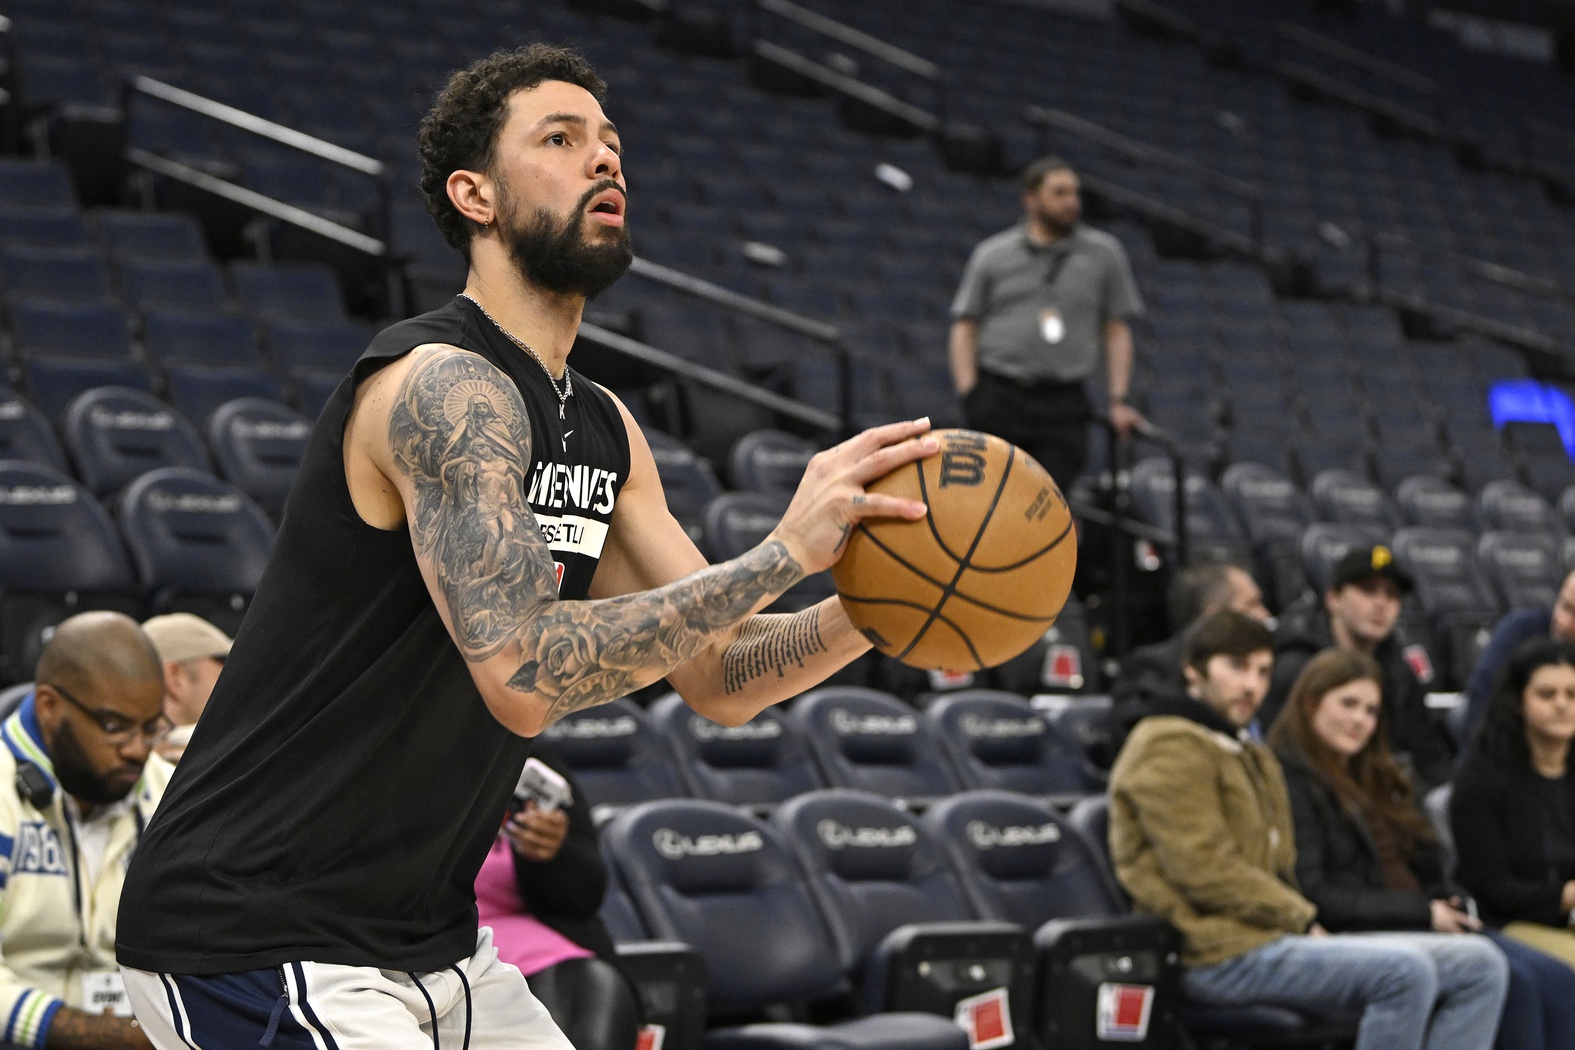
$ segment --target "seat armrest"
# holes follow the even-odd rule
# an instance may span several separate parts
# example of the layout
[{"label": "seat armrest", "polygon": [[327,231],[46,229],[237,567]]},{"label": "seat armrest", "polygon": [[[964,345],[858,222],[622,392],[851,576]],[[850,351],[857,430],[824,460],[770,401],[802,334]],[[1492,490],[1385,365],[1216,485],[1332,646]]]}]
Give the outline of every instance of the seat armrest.
[{"label": "seat armrest", "polygon": [[888,934],[866,963],[860,998],[861,1011],[868,1014],[897,1011],[917,1011],[952,1016],[959,1000],[999,988],[1007,988],[1014,1019],[1020,1008],[1026,1020],[1032,986],[1033,948],[1028,932],[1016,924],[996,921],[953,921],[902,925]]},{"label": "seat armrest", "polygon": [[707,974],[705,962],[699,951],[687,943],[675,941],[636,941],[616,945],[617,964],[634,985],[641,1003],[643,1024],[663,1026],[664,1034],[661,1045],[668,1050],[697,1050],[703,1040],[706,1022],[706,994]]}]

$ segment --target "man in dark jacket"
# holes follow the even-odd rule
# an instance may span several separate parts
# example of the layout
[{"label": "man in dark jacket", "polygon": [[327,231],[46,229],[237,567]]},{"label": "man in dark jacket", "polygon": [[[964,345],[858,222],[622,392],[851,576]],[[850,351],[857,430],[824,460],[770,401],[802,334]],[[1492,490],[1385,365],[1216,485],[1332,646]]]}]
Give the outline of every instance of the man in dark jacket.
[{"label": "man in dark jacket", "polygon": [[1405,658],[1402,642],[1395,632],[1402,599],[1414,586],[1396,563],[1388,547],[1377,545],[1352,549],[1336,563],[1321,607],[1311,605],[1289,609],[1281,616],[1277,628],[1274,672],[1269,694],[1260,713],[1260,724],[1272,724],[1303,666],[1317,652],[1335,645],[1371,655],[1383,669],[1383,701],[1394,750],[1408,757],[1422,792],[1449,780],[1455,752],[1447,728],[1426,710],[1424,686]]},{"label": "man in dark jacket", "polygon": [[1497,624],[1489,641],[1479,656],[1466,689],[1467,716],[1462,731],[1461,747],[1466,747],[1486,708],[1494,687],[1511,653],[1522,644],[1534,638],[1547,637],[1575,643],[1575,571],[1565,576],[1552,609],[1517,609],[1506,614]]}]

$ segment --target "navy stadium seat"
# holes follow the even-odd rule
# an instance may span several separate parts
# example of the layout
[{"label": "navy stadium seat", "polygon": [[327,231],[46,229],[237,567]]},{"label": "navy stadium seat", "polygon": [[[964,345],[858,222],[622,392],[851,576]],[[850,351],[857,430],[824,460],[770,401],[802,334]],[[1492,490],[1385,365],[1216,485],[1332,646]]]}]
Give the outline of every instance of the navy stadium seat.
[{"label": "navy stadium seat", "polygon": [[247,320],[237,314],[170,310],[151,310],[144,313],[144,346],[150,359],[157,364],[187,363],[216,367],[261,368],[256,328]]},{"label": "navy stadium seat", "polygon": [[118,308],[106,303],[82,303],[27,297],[13,297],[10,303],[13,320],[14,339],[18,355],[25,358],[49,355],[69,357],[129,361],[131,357],[131,336],[128,316]]},{"label": "navy stadium seat", "polygon": [[721,726],[693,710],[676,694],[670,694],[651,705],[650,716],[678,753],[699,796],[740,806],[763,807],[774,805],[794,795],[826,786],[803,735],[802,728],[775,706],[767,707],[748,722],[737,726]]},{"label": "navy stadium seat", "polygon": [[91,237],[81,213],[72,208],[56,206],[35,207],[13,206],[0,203],[0,243],[41,247],[85,247],[91,243]]},{"label": "navy stadium seat", "polygon": [[1312,525],[1304,532],[1301,542],[1303,562],[1309,582],[1314,590],[1320,595],[1327,591],[1332,578],[1334,566],[1341,556],[1353,548],[1389,543],[1390,532],[1370,524],[1341,524],[1321,522]]},{"label": "navy stadium seat", "polygon": [[830,922],[844,971],[855,979],[864,1012],[903,1007],[892,1002],[914,943],[928,940],[918,966],[921,975],[950,968],[950,981],[942,985],[950,1000],[935,1004],[950,1015],[958,1000],[998,987],[1007,987],[1016,1030],[1026,1030],[1031,998],[1032,952],[1027,933],[1015,923],[980,917],[946,851],[931,829],[878,793],[828,788],[795,797],[779,807],[771,822],[805,869],[810,890]]},{"label": "navy stadium seat", "polygon": [[1500,479],[1485,484],[1478,497],[1479,515],[1484,528],[1491,530],[1503,530],[1562,537],[1564,530],[1558,515],[1548,500],[1531,489],[1511,479]]},{"label": "navy stadium seat", "polygon": [[160,467],[183,467],[205,470],[209,467],[206,450],[196,430],[174,408],[147,393],[130,388],[100,387],[80,394],[65,410],[62,431],[78,476],[94,495],[103,498],[118,492],[134,478]]},{"label": "navy stadium seat", "polygon": [[1315,509],[1321,521],[1340,524],[1369,526],[1387,533],[1401,527],[1402,521],[1398,511],[1390,497],[1364,476],[1343,469],[1332,469],[1321,472],[1312,478],[1308,491]]},{"label": "navy stadium seat", "polygon": [[295,391],[295,401],[300,410],[310,418],[317,419],[330,398],[344,380],[343,376],[328,374],[298,374],[292,378]]},{"label": "navy stadium seat", "polygon": [[253,368],[215,367],[193,364],[171,366],[167,371],[169,401],[194,425],[203,424],[220,405],[238,398],[257,398],[282,402],[285,395],[285,383],[276,375]]},{"label": "navy stadium seat", "polygon": [[1020,696],[989,690],[966,690],[941,697],[925,710],[925,717],[931,721],[959,780],[966,788],[990,788],[1042,796],[1075,797],[1101,790],[1103,785],[1086,768],[1081,748],[1064,736]]},{"label": "navy stadium seat", "polygon": [[[732,807],[706,800],[650,801],[624,812],[604,829],[607,851],[651,935],[694,945],[708,964],[707,1001],[713,1013],[725,1017],[826,999],[846,988],[836,943],[796,861],[773,828]],[[773,1047],[838,1050],[961,1050],[969,1046],[967,1034],[948,1019],[911,1013],[874,1015],[820,1026],[779,1021],[710,1029],[704,1042],[705,1050],[766,1050]],[[746,930],[770,931],[768,951],[756,937],[739,935]]]},{"label": "navy stadium seat", "polygon": [[141,584],[150,594],[156,612],[185,611],[195,613],[233,635],[239,627],[268,559],[274,531],[265,513],[236,487],[200,471],[182,467],[166,467],[146,473],[127,486],[117,502],[120,527]]},{"label": "navy stadium seat", "polygon": [[76,207],[75,191],[68,170],[63,164],[53,161],[40,161],[0,158],[0,205],[29,207]]},{"label": "navy stadium seat", "polygon": [[1435,637],[1440,640],[1449,679],[1460,686],[1466,681],[1502,610],[1498,597],[1479,566],[1475,554],[1475,538],[1469,533],[1413,527],[1398,531],[1392,543],[1397,560],[1416,583],[1416,597]]},{"label": "navy stadium seat", "polygon": [[63,471],[68,469],[65,453],[49,421],[39,410],[20,395],[12,391],[0,389],[0,460],[18,460],[37,463]]},{"label": "navy stadium seat", "polygon": [[118,267],[123,295],[127,303],[138,310],[167,309],[190,311],[222,311],[228,306],[228,298],[222,274],[215,264],[205,259],[134,258],[123,259]]},{"label": "navy stadium seat", "polygon": [[0,289],[9,294],[20,294],[76,302],[103,302],[111,296],[108,272],[101,258],[89,247],[35,247],[11,245],[0,247]]},{"label": "navy stadium seat", "polygon": [[341,379],[366,349],[374,333],[364,322],[348,320],[280,320],[268,324],[267,329],[270,356],[280,370],[289,374],[314,373],[329,374]]},{"label": "navy stadium seat", "polygon": [[1555,605],[1563,572],[1559,539],[1551,535],[1489,530],[1480,537],[1477,548],[1478,562],[1491,583],[1505,609],[1548,609]]},{"label": "navy stadium seat", "polygon": [[85,488],[57,469],[41,464],[9,460],[0,462],[0,677],[12,682],[30,677],[48,632],[65,617],[87,609],[111,608],[140,618],[142,608],[137,585],[122,542],[109,515]]},{"label": "navy stadium seat", "polygon": [[218,406],[207,420],[205,432],[220,475],[243,491],[276,520],[281,517],[285,502],[304,455],[313,423],[299,412],[276,400],[245,397],[228,401]]},{"label": "navy stadium seat", "polygon": [[[758,545],[778,524],[789,503],[788,497],[749,492],[724,492],[710,500],[705,508],[702,520],[703,548],[714,563],[739,556]],[[773,606],[776,610],[805,608],[830,595],[834,589],[829,572],[821,572],[804,578],[787,590]]]},{"label": "navy stadium seat", "polygon": [[1408,525],[1462,530],[1475,532],[1479,525],[1473,502],[1466,493],[1446,480],[1430,475],[1419,475],[1403,479],[1396,491],[1396,502]]},{"label": "navy stadium seat", "polygon": [[[1222,493],[1201,471],[1189,466],[1185,474],[1185,522],[1189,559],[1225,560],[1246,563],[1251,561],[1247,541]],[[1140,518],[1166,531],[1175,529],[1175,482],[1173,465],[1167,458],[1151,457],[1137,462],[1131,473],[1133,507]]]},{"label": "navy stadium seat", "polygon": [[542,734],[573,772],[599,820],[621,807],[654,798],[686,797],[693,794],[685,771],[678,766],[671,746],[644,710],[627,698],[575,712],[552,724]]},{"label": "navy stadium seat", "polygon": [[794,702],[788,713],[801,724],[826,781],[833,786],[873,791],[887,797],[919,802],[953,793],[962,786],[944,756],[941,745],[929,723],[914,710],[888,694],[853,686],[827,686],[808,692]]},{"label": "navy stadium seat", "polygon": [[199,260],[206,258],[207,250],[200,227],[193,217],[185,213],[118,211],[103,210],[96,213],[95,217],[105,245],[113,256],[123,259],[144,258]]},{"label": "navy stadium seat", "polygon": [[1289,478],[1274,468],[1256,463],[1236,463],[1227,468],[1221,476],[1220,486],[1244,526],[1247,538],[1253,547],[1259,577],[1267,582],[1270,601],[1275,609],[1283,609],[1302,593],[1307,585],[1299,548],[1301,535],[1315,518],[1311,503]]},{"label": "navy stadium seat", "polygon": [[93,360],[45,357],[26,360],[23,367],[29,393],[34,404],[50,419],[58,424],[62,422],[67,404],[86,390],[109,386],[128,388],[148,392],[152,391],[152,377],[141,365],[128,361]]},{"label": "navy stadium seat", "polygon": [[804,438],[777,430],[764,430],[743,435],[734,445],[729,455],[729,478],[733,486],[738,489],[790,497],[794,494],[810,459],[818,452],[815,444]]},{"label": "navy stadium seat", "polygon": [[252,263],[234,262],[229,268],[238,299],[246,310],[258,318],[298,321],[336,321],[345,319],[344,303],[333,272],[328,266],[312,264],[283,264],[271,266]]}]

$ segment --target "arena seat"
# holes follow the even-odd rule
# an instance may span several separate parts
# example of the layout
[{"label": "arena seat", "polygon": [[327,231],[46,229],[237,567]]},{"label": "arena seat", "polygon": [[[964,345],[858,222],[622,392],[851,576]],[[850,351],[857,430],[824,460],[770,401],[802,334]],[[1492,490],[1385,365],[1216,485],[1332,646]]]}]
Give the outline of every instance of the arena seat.
[{"label": "arena seat", "polygon": [[82,303],[104,303],[111,295],[108,269],[93,249],[82,247],[35,247],[10,245],[0,247],[0,289],[8,295],[26,295]]},{"label": "arena seat", "polygon": [[1080,746],[1065,737],[1019,695],[989,690],[964,690],[941,697],[925,709],[924,716],[932,723],[959,782],[969,789],[989,788],[1068,800],[1101,790],[1103,786],[1087,767]]},{"label": "arena seat", "polygon": [[1416,583],[1416,597],[1436,638],[1440,641],[1450,680],[1463,685],[1502,610],[1496,596],[1476,560],[1474,538],[1468,533],[1412,527],[1397,532],[1392,544],[1397,560]]},{"label": "arena seat", "polygon": [[61,620],[77,612],[99,608],[115,609],[141,619],[142,603],[125,549],[109,515],[87,489],[60,471],[44,464],[0,460],[0,678],[15,682],[30,677],[48,633]]},{"label": "arena seat", "polygon": [[166,373],[169,400],[183,416],[194,423],[202,423],[222,404],[240,398],[251,398],[280,401],[285,397],[285,383],[275,374],[252,368],[216,367],[193,364],[171,366]]},{"label": "arena seat", "polygon": [[337,378],[343,377],[367,348],[374,334],[370,326],[361,321],[343,320],[276,320],[267,325],[268,346],[272,360],[281,371],[291,375],[305,373],[331,374]]},{"label": "arena seat", "polygon": [[94,218],[106,247],[112,256],[121,259],[144,258],[191,260],[205,260],[208,254],[201,228],[193,217],[185,213],[101,210],[94,213]]},{"label": "arena seat", "polygon": [[164,365],[181,363],[220,367],[261,368],[257,330],[248,320],[236,314],[159,309],[144,312],[144,347],[153,363]]},{"label": "arena seat", "polygon": [[[724,492],[714,497],[706,504],[702,520],[703,549],[714,562],[727,560],[738,556],[757,546],[776,528],[788,506],[789,498],[752,492]],[[826,571],[805,577],[782,594],[772,606],[774,611],[803,609],[827,597],[835,591],[830,572]]]},{"label": "arena seat", "polygon": [[73,208],[57,206],[15,206],[0,202],[0,244],[41,247],[87,247],[91,245],[92,236],[81,213]]},{"label": "arena seat", "polygon": [[648,713],[627,697],[572,713],[543,730],[542,736],[572,770],[599,822],[622,808],[643,800],[693,796],[686,769],[678,764],[669,740],[657,727]]},{"label": "arena seat", "polygon": [[128,305],[140,311],[155,309],[219,312],[228,308],[228,296],[222,274],[216,265],[206,259],[133,258],[121,260],[118,268],[121,290]]},{"label": "arena seat", "polygon": [[292,376],[292,383],[295,393],[294,400],[298,408],[311,419],[316,420],[333,394],[344,380],[343,376],[331,374],[303,374]]},{"label": "arena seat", "polygon": [[1320,520],[1336,524],[1365,525],[1391,533],[1403,524],[1398,510],[1388,495],[1366,478],[1347,470],[1333,469],[1318,473],[1309,483],[1309,494]]},{"label": "arena seat", "polygon": [[66,407],[79,395],[89,390],[106,387],[126,388],[151,393],[153,382],[148,370],[132,361],[122,361],[46,357],[29,359],[22,364],[31,400],[47,417],[62,425]]},{"label": "arena seat", "polygon": [[831,925],[842,970],[853,978],[863,1013],[912,1008],[919,1004],[950,1017],[961,1000],[1005,986],[1016,1030],[1028,1030],[1033,973],[1032,950],[1026,931],[1014,922],[980,917],[946,851],[932,830],[879,794],[843,789],[827,789],[797,796],[780,806],[770,822],[805,870],[810,892]]},{"label": "arena seat", "polygon": [[[1186,526],[1189,557],[1250,563],[1251,557],[1246,540],[1223,495],[1201,471],[1189,466],[1186,472]],[[1148,457],[1139,462],[1132,468],[1131,481],[1134,508],[1140,518],[1168,532],[1175,527],[1175,481],[1171,461],[1158,457]]]},{"label": "arena seat", "polygon": [[77,208],[75,191],[68,169],[61,162],[0,158],[0,203],[10,206],[33,207],[64,207],[73,209]]},{"label": "arena seat", "polygon": [[333,271],[323,264],[290,264],[268,265],[233,261],[230,265],[230,275],[238,298],[245,310],[257,318],[299,321],[341,321],[346,317],[342,296]]},{"label": "arena seat", "polygon": [[1308,527],[1301,538],[1301,553],[1308,580],[1316,593],[1322,595],[1329,587],[1335,563],[1352,548],[1390,542],[1390,530],[1370,523],[1360,524],[1342,524],[1319,522]]},{"label": "arena seat", "polygon": [[77,475],[88,489],[101,499],[115,494],[136,477],[163,466],[207,470],[210,462],[200,436],[187,420],[171,406],[142,391],[120,387],[100,387],[82,393],[66,407],[62,429]]},{"label": "arena seat", "polygon": [[83,303],[18,296],[10,298],[9,306],[13,319],[13,336],[18,356],[25,358],[57,355],[74,358],[131,361],[132,351],[129,317],[119,308],[103,302]]},{"label": "arena seat", "polygon": [[1478,561],[1505,609],[1549,609],[1555,605],[1563,574],[1560,538],[1545,534],[1533,534],[1496,530],[1484,533],[1478,541],[1477,552]]},{"label": "arena seat", "polygon": [[826,786],[799,725],[776,706],[767,707],[748,722],[738,726],[721,726],[693,710],[675,692],[656,701],[650,708],[651,719],[677,752],[699,797],[756,809],[769,808],[790,797]]},{"label": "arena seat", "polygon": [[182,467],[164,467],[141,475],[126,487],[117,502],[120,527],[140,582],[150,595],[155,612],[187,611],[201,616],[233,635],[240,625],[272,549],[273,529],[265,513],[236,487],[200,471]]},{"label": "arena seat", "polygon": [[277,521],[281,517],[286,499],[305,453],[312,426],[311,420],[277,400],[246,397],[227,401],[218,406],[208,418],[205,430],[209,445],[222,477],[240,488]]},{"label": "arena seat", "polygon": [[1502,478],[1485,484],[1478,497],[1479,514],[1484,528],[1561,537],[1564,533],[1563,523],[1549,501],[1528,487],[1510,478]]},{"label": "arena seat", "polygon": [[[707,962],[707,1001],[713,1013],[722,1017],[797,1006],[837,995],[847,987],[835,940],[796,862],[774,828],[731,807],[712,801],[649,801],[621,813],[603,832],[608,852],[649,931],[656,937],[693,944]],[[964,1050],[970,1045],[967,1034],[949,1019],[913,1013],[887,1013],[821,1025],[782,1021],[713,1027],[704,1038],[706,1050],[764,1050],[771,1047],[840,1050]],[[759,938],[739,935],[747,930],[770,931],[770,950],[762,951]]]},{"label": "arena seat", "polygon": [[1476,532],[1479,526],[1473,501],[1466,493],[1446,480],[1432,475],[1418,475],[1403,479],[1395,491],[1396,502],[1408,525],[1460,530]]},{"label": "arena seat", "polygon": [[1289,478],[1271,467],[1256,463],[1234,463],[1223,472],[1219,485],[1244,526],[1247,538],[1253,547],[1259,576],[1268,583],[1267,589],[1274,608],[1283,609],[1306,589],[1307,580],[1299,549],[1301,535],[1315,519],[1311,503]]},{"label": "arena seat", "polygon": [[853,686],[825,686],[805,693],[792,704],[788,714],[802,726],[826,782],[833,786],[871,791],[916,805],[952,793],[961,787],[931,726],[914,709],[885,693]]},{"label": "arena seat", "polygon": [[62,471],[68,470],[65,453],[48,419],[34,406],[20,395],[12,391],[0,389],[0,460],[18,460],[37,463]]},{"label": "arena seat", "polygon": [[818,452],[815,444],[804,438],[777,430],[764,430],[746,434],[735,443],[729,455],[729,479],[734,488],[790,498],[796,490],[809,461]]}]

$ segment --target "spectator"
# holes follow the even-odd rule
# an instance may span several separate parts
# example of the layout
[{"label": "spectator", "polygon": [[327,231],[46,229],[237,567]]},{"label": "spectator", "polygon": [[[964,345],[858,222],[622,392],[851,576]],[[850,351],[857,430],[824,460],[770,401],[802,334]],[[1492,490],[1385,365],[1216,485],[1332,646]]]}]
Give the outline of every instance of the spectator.
[{"label": "spectator", "polygon": [[0,891],[0,1044],[61,1050],[146,1050],[152,1046],[133,1018],[116,963],[113,939],[125,864],[168,780],[170,767],[151,753],[152,744],[169,726],[161,710],[162,687],[158,657],[135,621],[118,613],[88,612],[62,621],[43,649],[35,670],[35,688],[0,728],[0,838],[4,862]]},{"label": "spectator", "polygon": [[[1485,929],[1472,912],[1464,891],[1446,879],[1445,852],[1416,803],[1411,782],[1389,752],[1381,710],[1382,669],[1366,654],[1333,647],[1313,657],[1298,677],[1269,737],[1285,773],[1295,827],[1297,876],[1303,893],[1317,906],[1320,923],[1333,932],[1384,930],[1471,934]],[[1506,956],[1511,976],[1497,1043],[1499,1050],[1564,1050],[1575,1045],[1575,972],[1558,960],[1488,928],[1487,935]]]},{"label": "spectator", "polygon": [[1270,1003],[1320,1014],[1360,1013],[1356,1050],[1485,1050],[1492,1044],[1508,979],[1504,957],[1482,939],[1331,935],[1315,922],[1319,910],[1296,889],[1294,831],[1284,778],[1273,753],[1244,733],[1265,695],[1272,665],[1272,635],[1262,623],[1226,609],[1204,619],[1189,632],[1184,651],[1190,698],[1138,724],[1116,764],[1111,780],[1110,842],[1115,871],[1139,910],[1172,922],[1183,935],[1183,990],[1196,1001],[1224,1004]]},{"label": "spectator", "polygon": [[491,927],[499,958],[517,967],[576,1050],[633,1050],[638,1033],[640,1008],[636,992],[617,965],[613,941],[597,915],[607,888],[607,872],[600,854],[590,808],[568,770],[547,746],[537,743],[532,755],[564,778],[572,792],[567,806],[548,810],[532,802],[508,814],[475,883],[480,925]]},{"label": "spectator", "polygon": [[1509,612],[1497,623],[1489,641],[1479,656],[1466,688],[1467,713],[1462,731],[1462,743],[1469,742],[1484,713],[1500,675],[1511,654],[1524,643],[1534,638],[1544,637],[1575,643],[1575,571],[1564,578],[1552,609],[1520,609]]},{"label": "spectator", "polygon": [[1575,965],[1575,932],[1570,928],[1575,901],[1575,779],[1568,776],[1569,749],[1575,734],[1575,643],[1536,638],[1515,651],[1489,704],[1472,751],[1458,774],[1451,796],[1451,821],[1459,860],[1456,878],[1475,896],[1484,918],[1514,938]]},{"label": "spectator", "polygon": [[156,750],[167,762],[178,762],[194,728],[208,701],[231,646],[231,639],[214,625],[190,613],[175,613],[153,617],[142,624],[143,630],[152,642],[162,664],[165,687],[164,710],[173,727],[158,743]]},{"label": "spectator", "polygon": [[1372,655],[1383,671],[1383,706],[1394,749],[1412,767],[1419,787],[1425,791],[1448,780],[1453,770],[1454,748],[1447,727],[1427,710],[1423,685],[1403,654],[1404,645],[1395,630],[1403,596],[1412,589],[1412,581],[1396,563],[1388,547],[1378,545],[1350,550],[1336,562],[1321,608],[1311,604],[1283,612],[1277,628],[1274,676],[1262,715],[1263,724],[1272,724],[1300,671],[1314,654],[1332,646]]},{"label": "spectator", "polygon": [[1168,591],[1169,620],[1175,633],[1166,640],[1134,649],[1122,662],[1121,671],[1112,688],[1116,737],[1114,744],[1116,754],[1133,725],[1163,701],[1172,703],[1187,698],[1187,686],[1182,670],[1182,650],[1186,629],[1202,618],[1227,607],[1264,623],[1271,618],[1257,583],[1246,569],[1230,563],[1210,563],[1186,567],[1177,573]]},{"label": "spectator", "polygon": [[988,238],[974,249],[953,302],[949,355],[954,380],[969,425],[1013,442],[1038,460],[1064,488],[1069,488],[1084,466],[1091,407],[1084,386],[1103,356],[1108,379],[1109,417],[1124,437],[1143,418],[1128,404],[1134,348],[1129,320],[1144,311],[1124,249],[1114,237],[1080,224],[1079,178],[1066,161],[1046,157],[1027,166],[1022,179],[1025,222]]}]

